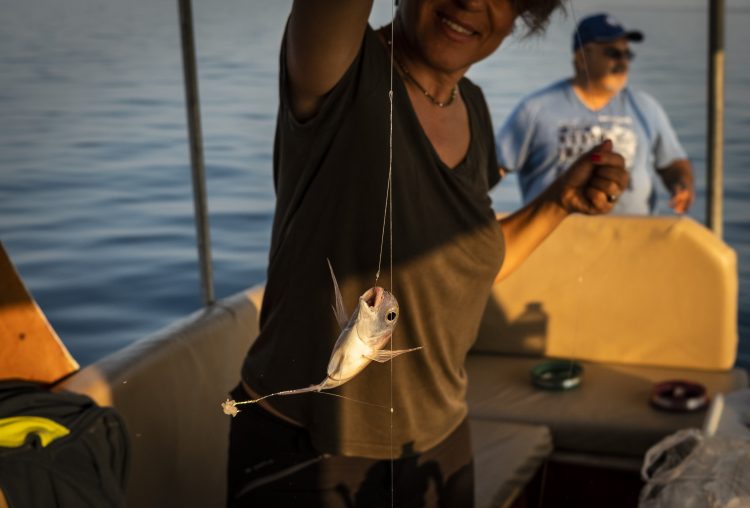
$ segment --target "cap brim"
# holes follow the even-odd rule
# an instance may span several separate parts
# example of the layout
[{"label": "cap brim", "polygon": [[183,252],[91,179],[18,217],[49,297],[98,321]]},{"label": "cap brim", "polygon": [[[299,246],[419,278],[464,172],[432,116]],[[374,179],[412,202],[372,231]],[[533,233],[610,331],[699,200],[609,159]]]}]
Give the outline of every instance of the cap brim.
[{"label": "cap brim", "polygon": [[635,42],[641,42],[644,38],[642,32],[638,31],[628,31],[615,36],[601,37],[597,37],[591,40],[591,42],[606,43],[618,40],[624,38],[630,41]]},{"label": "cap brim", "polygon": [[644,37],[641,31],[629,31],[625,33],[625,37],[630,41],[635,42],[639,42],[643,41]]}]

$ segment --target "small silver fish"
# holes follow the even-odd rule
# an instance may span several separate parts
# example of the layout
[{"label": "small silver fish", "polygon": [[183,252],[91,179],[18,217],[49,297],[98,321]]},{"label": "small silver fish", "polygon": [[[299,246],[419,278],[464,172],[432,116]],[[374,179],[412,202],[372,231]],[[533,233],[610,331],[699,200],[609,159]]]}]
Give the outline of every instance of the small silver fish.
[{"label": "small silver fish", "polygon": [[335,293],[334,313],[342,330],[335,344],[328,364],[326,378],[321,382],[305,388],[281,391],[251,400],[239,402],[228,399],[222,405],[225,414],[235,416],[239,411],[236,406],[242,404],[251,404],[273,396],[290,395],[327,390],[340,386],[353,378],[365,368],[372,361],[384,363],[402,354],[421,349],[422,346],[403,350],[383,350],[391,337],[399,316],[399,307],[396,298],[382,287],[376,286],[369,289],[360,296],[357,307],[349,319],[344,308],[342,297],[332,266],[328,260]]},{"label": "small silver fish", "polygon": [[376,286],[369,289],[360,296],[358,306],[348,320],[335,275],[329,261],[329,267],[333,282],[336,304],[333,311],[342,330],[334,346],[328,366],[326,379],[319,384],[311,387],[318,391],[337,387],[350,380],[360,372],[372,361],[384,363],[402,354],[420,349],[419,347],[402,350],[382,350],[390,339],[399,316],[399,307],[396,298],[382,287]]}]

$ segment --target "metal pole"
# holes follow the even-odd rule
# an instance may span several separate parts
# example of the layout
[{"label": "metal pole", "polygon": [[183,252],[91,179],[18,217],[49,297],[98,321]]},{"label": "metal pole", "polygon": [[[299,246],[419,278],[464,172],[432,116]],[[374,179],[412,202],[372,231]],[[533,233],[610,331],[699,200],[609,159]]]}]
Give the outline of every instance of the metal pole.
[{"label": "metal pole", "polygon": [[725,9],[724,0],[710,0],[709,30],[708,126],[707,169],[707,194],[706,224],[720,239],[723,234],[723,150],[724,98],[724,29]]},{"label": "metal pole", "polygon": [[191,0],[178,0],[179,7],[186,102],[187,117],[190,145],[190,152],[198,249],[201,277],[202,292],[204,305],[209,306],[215,302],[212,275],[209,229],[208,225],[204,167],[197,73],[193,32]]}]

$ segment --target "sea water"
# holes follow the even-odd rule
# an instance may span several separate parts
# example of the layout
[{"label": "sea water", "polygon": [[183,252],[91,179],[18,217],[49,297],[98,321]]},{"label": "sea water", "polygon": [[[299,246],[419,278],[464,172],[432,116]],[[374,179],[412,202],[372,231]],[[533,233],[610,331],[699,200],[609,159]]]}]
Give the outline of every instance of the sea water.
[{"label": "sea water", "polygon": [[[202,303],[194,223],[177,5],[174,0],[65,0],[0,0],[0,195],[0,237],[28,287],[79,363],[86,365],[199,309]],[[193,0],[215,289],[218,297],[228,296],[264,280],[274,202],[272,156],[277,94],[278,49],[290,0]],[[556,16],[544,38],[512,37],[491,57],[472,68],[468,76],[482,87],[497,125],[523,95],[571,73],[570,37],[575,20],[600,9],[609,9],[629,28],[641,29],[647,36],[643,44],[632,44],[637,56],[632,66],[631,83],[655,96],[664,106],[696,169],[698,196],[689,215],[703,223],[705,216],[705,178],[707,14],[704,1],[635,1],[619,7],[612,0],[575,2],[567,17]],[[740,285],[740,364],[750,368],[750,177],[745,169],[750,166],[750,97],[749,8],[742,2],[729,2],[726,27],[725,240],[738,252]],[[514,177],[509,178],[492,191],[496,209],[510,211],[521,203]],[[378,27],[391,15],[389,2],[376,0],[372,21]],[[659,213],[671,215],[662,191]]]}]

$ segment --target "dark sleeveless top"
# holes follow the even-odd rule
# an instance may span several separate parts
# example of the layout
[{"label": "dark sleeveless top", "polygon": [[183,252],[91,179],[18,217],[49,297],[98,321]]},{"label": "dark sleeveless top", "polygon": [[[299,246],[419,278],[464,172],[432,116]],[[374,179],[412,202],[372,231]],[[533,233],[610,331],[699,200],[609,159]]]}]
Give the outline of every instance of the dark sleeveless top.
[{"label": "dark sleeveless top", "polygon": [[[269,398],[272,408],[307,427],[320,452],[375,458],[386,458],[395,457],[421,452],[438,444],[458,426],[467,414],[465,356],[475,339],[492,283],[505,254],[502,234],[494,216],[488,191],[498,177],[490,117],[481,90],[465,78],[458,84],[469,113],[471,143],[464,161],[451,170],[440,160],[417,120],[404,86],[396,74],[394,78],[393,173],[393,271],[391,275],[388,227],[379,284],[392,292],[399,301],[400,315],[393,339],[393,350],[424,346],[385,364],[373,362],[352,380],[333,391],[356,401],[315,393]],[[325,378],[328,361],[339,332],[331,306],[334,296],[326,258],[330,259],[340,285],[347,312],[352,312],[361,294],[374,284],[378,265],[388,172],[389,88],[390,56],[369,26],[358,56],[311,121],[300,123],[291,114],[286,77],[284,47],[281,54],[280,99],[274,154],[274,177],[277,199],[259,333],[241,369],[243,380],[259,395],[317,384]],[[394,410],[391,435],[391,392]]]}]

